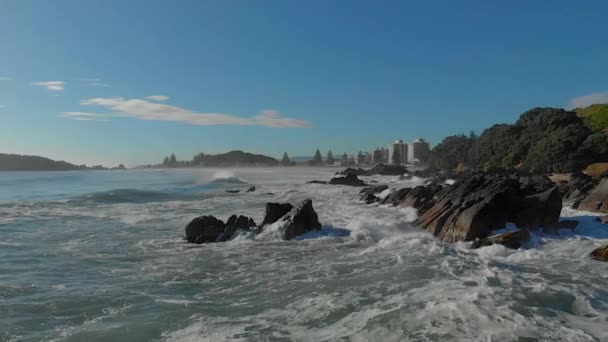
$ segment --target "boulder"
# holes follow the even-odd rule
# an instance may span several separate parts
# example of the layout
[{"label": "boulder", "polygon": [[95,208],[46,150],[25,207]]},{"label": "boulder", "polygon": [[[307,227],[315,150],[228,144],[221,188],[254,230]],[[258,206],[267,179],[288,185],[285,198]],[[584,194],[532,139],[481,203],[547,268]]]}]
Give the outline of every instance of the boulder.
[{"label": "boulder", "polygon": [[409,172],[405,166],[401,165],[396,165],[379,163],[371,169],[367,171],[366,175],[373,175],[396,176],[400,176],[404,174]]},{"label": "boulder", "polygon": [[336,177],[331,179],[328,184],[335,185],[360,186],[366,186],[367,184],[363,181],[358,178],[357,175],[353,174],[347,174],[346,176],[342,177]]},{"label": "boulder", "polygon": [[559,184],[564,188],[563,201],[569,204],[574,208],[577,209],[580,203],[598,184],[598,180],[595,179],[581,172],[578,172],[571,174],[569,179],[565,185]]},{"label": "boulder", "polygon": [[293,207],[290,203],[267,203],[265,210],[265,216],[263,221],[261,227],[271,224],[277,221],[291,211]]},{"label": "boulder", "polygon": [[226,223],[226,226],[224,230],[224,234],[218,238],[218,241],[223,241],[230,240],[238,230],[249,230],[254,227],[256,227],[255,221],[251,218],[242,215],[237,217],[236,215],[232,215]]},{"label": "boulder", "polygon": [[375,186],[372,186],[364,188],[359,192],[360,194],[365,195],[371,194],[373,195],[384,191],[389,188],[388,187],[387,185],[379,185]]},{"label": "boulder", "polygon": [[597,217],[595,220],[604,224],[608,224],[608,216],[599,216],[601,217]]},{"label": "boulder", "polygon": [[541,184],[529,184],[522,187],[517,176],[498,173],[494,174],[476,173],[461,178],[453,185],[443,187],[439,190],[429,191],[428,186],[419,190],[416,195],[410,190],[392,198],[399,205],[406,205],[415,207],[418,211],[419,215],[414,224],[430,232],[443,241],[449,242],[462,241],[471,241],[477,238],[485,238],[491,230],[504,228],[507,222],[514,222],[520,228],[557,226],[561,209],[561,200],[556,187],[537,194],[529,195],[530,189],[537,187],[542,188]]},{"label": "boulder", "polygon": [[473,241],[471,248],[476,249],[481,247],[488,246],[495,244],[500,244],[512,249],[519,249],[522,245],[522,244],[528,240],[530,235],[527,229],[521,229],[520,230],[504,233],[496,236],[488,237],[480,239],[478,238]]},{"label": "boulder", "polygon": [[587,196],[582,199],[578,205],[577,209],[587,211],[597,212],[608,213],[608,178],[603,178],[599,183]]},{"label": "boulder", "polygon": [[224,234],[225,226],[224,222],[212,216],[202,216],[194,219],[185,227],[185,238],[188,242],[199,244],[209,242],[216,242]]},{"label": "boulder", "polygon": [[256,191],[256,187],[254,186],[250,187],[246,192],[252,192]]},{"label": "boulder", "polygon": [[318,219],[318,216],[312,205],[312,200],[306,199],[298,204],[286,215],[280,219],[288,223],[284,233],[284,239],[289,240],[295,237],[303,234],[311,230],[320,230],[322,226]]},{"label": "boulder", "polygon": [[369,204],[375,203],[380,201],[380,199],[373,194],[366,194],[362,196],[361,199],[364,203]]},{"label": "boulder", "polygon": [[545,228],[558,227],[559,218],[562,207],[562,200],[558,188],[554,186],[553,188],[537,194],[526,196],[518,200],[513,203],[514,208],[512,208],[513,212],[509,220],[515,224],[518,228],[530,228],[543,227]]},{"label": "boulder", "polygon": [[590,257],[596,260],[601,261],[607,262],[608,260],[608,245],[604,245],[597,248],[593,251],[591,252]]}]

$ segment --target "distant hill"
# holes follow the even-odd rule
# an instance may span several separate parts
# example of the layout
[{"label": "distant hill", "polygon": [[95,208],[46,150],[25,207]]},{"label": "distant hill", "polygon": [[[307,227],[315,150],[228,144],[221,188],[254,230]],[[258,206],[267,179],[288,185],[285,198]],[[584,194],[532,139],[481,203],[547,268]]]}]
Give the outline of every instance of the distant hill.
[{"label": "distant hill", "polygon": [[47,158],[36,156],[19,155],[11,154],[0,154],[0,171],[57,171],[76,170],[85,169],[85,167],[78,166],[64,161],[55,161]]},{"label": "distant hill", "polygon": [[594,132],[608,132],[608,104],[595,104],[588,107],[575,109],[578,116],[582,118],[586,125]]},{"label": "distant hill", "polygon": [[227,167],[250,166],[279,166],[279,161],[271,157],[263,155],[249,153],[241,151],[232,151],[227,153],[214,155],[205,155],[198,158],[198,165],[212,167]]}]

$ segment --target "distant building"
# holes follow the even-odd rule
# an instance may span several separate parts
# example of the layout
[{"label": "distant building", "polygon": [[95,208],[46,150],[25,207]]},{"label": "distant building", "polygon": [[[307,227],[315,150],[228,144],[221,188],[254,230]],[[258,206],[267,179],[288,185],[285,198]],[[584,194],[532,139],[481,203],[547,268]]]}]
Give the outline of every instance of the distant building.
[{"label": "distant building", "polygon": [[360,151],[356,156],[355,163],[358,165],[365,165],[372,164],[373,159],[371,154],[368,152],[362,152]]},{"label": "distant building", "polygon": [[408,152],[409,158],[407,161],[408,164],[418,164],[426,162],[427,157],[430,151],[430,144],[422,138],[418,138],[413,142],[408,145]]},{"label": "distant building", "polygon": [[[396,140],[396,141],[388,145],[386,149],[387,151],[386,155],[386,159],[389,164],[404,164],[408,162],[408,146],[401,140]],[[400,160],[394,160],[397,155]]]}]

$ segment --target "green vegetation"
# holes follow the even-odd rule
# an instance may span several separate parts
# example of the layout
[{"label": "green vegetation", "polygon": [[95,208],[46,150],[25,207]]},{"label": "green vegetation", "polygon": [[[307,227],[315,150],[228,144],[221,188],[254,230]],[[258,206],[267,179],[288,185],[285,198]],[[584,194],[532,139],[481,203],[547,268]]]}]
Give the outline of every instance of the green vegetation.
[{"label": "green vegetation", "polygon": [[461,163],[475,169],[494,167],[510,169],[516,166],[535,172],[572,172],[584,169],[587,165],[597,162],[608,161],[608,136],[603,133],[593,133],[574,112],[553,108],[536,108],[523,113],[514,125],[505,124],[495,125],[487,129],[477,138],[473,133],[468,137],[461,135],[448,137],[433,149],[430,156],[430,167],[437,169],[454,169]]},{"label": "green vegetation", "polygon": [[575,109],[578,116],[582,118],[586,125],[595,133],[600,132],[604,132],[608,131],[608,104],[595,104],[585,108],[579,108]]},{"label": "green vegetation", "polygon": [[174,154],[171,154],[171,156],[165,157],[162,164],[157,166],[174,168],[183,167],[193,167],[197,166],[216,167],[254,166],[278,166],[280,162],[275,159],[267,156],[248,153],[241,151],[232,151],[227,153],[214,155],[210,155],[202,153],[196,154],[191,161],[178,161]]},{"label": "green vegetation", "polygon": [[[63,161],[56,161],[46,158],[38,156],[19,155],[13,154],[0,154],[0,171],[59,171],[82,170],[109,170],[109,169],[100,165],[89,167],[85,165],[76,165]],[[112,170],[121,170],[126,169],[124,165],[122,163],[117,167],[112,168]]]}]

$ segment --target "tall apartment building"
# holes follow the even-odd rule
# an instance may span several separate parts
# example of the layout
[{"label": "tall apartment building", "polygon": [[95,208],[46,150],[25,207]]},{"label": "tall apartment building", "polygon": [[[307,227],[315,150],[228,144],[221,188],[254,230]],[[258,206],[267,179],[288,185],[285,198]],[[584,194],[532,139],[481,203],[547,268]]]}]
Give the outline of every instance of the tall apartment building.
[{"label": "tall apartment building", "polygon": [[422,138],[418,138],[408,145],[408,154],[409,158],[407,161],[408,164],[419,164],[426,161],[426,159],[430,151],[430,144]]},{"label": "tall apartment building", "polygon": [[[408,146],[401,140],[397,140],[391,144],[387,145],[387,160],[389,164],[406,164],[408,161]],[[398,157],[398,160],[395,160],[395,157]]]}]

